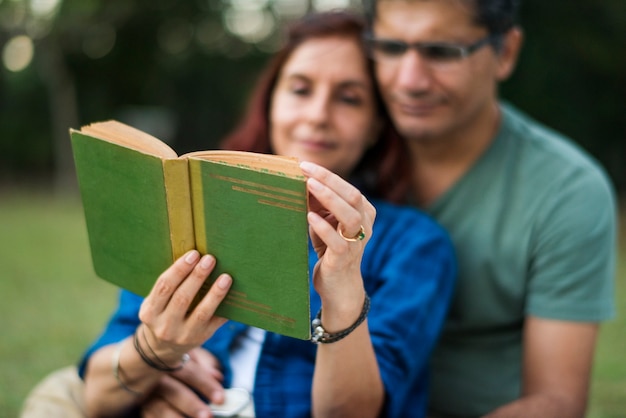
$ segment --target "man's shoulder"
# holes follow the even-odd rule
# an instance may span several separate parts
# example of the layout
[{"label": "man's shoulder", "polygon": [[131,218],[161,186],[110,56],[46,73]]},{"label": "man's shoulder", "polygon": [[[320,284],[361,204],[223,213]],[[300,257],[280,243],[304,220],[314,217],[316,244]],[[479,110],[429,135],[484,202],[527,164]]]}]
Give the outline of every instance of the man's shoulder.
[{"label": "man's shoulder", "polygon": [[575,177],[582,177],[606,184],[609,181],[604,169],[597,160],[573,140],[565,135],[545,125],[508,103],[502,103],[503,123],[500,135],[508,142],[508,150],[515,154],[515,160],[536,175],[547,176],[571,180]]},{"label": "man's shoulder", "polygon": [[602,166],[589,154],[569,138],[549,128],[510,106],[504,108],[502,154],[497,156],[503,159],[501,166],[506,168],[501,178],[512,202],[522,203],[527,215],[532,216],[546,228],[548,224],[555,225],[568,224],[568,228],[577,226],[581,227],[591,219],[596,225],[599,218],[606,219],[607,224],[611,229],[615,211],[616,203],[614,186]]}]

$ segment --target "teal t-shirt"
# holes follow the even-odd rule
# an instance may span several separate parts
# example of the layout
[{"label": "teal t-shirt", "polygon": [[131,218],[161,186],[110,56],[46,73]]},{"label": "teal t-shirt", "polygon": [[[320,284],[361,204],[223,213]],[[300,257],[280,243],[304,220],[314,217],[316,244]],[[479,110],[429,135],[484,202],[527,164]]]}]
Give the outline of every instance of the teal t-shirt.
[{"label": "teal t-shirt", "polygon": [[614,314],[613,291],[616,237],[616,203],[611,185],[600,166],[571,142],[527,117],[509,105],[502,104],[502,123],[494,142],[467,173],[428,210],[449,232],[457,251],[459,276],[448,319],[433,359],[430,411],[432,415],[470,417],[482,415],[521,396],[522,330],[525,317],[530,316],[560,320],[594,322],[608,319]]}]

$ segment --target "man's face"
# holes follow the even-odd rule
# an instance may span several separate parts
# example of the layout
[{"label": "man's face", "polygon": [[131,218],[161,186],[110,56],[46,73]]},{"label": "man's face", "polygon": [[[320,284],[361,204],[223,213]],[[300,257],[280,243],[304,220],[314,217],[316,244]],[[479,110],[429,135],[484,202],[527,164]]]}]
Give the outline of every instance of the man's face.
[{"label": "man's face", "polygon": [[[503,77],[498,57],[488,42],[477,43],[488,36],[487,28],[474,25],[472,11],[466,2],[455,0],[382,0],[378,2],[376,18],[373,27],[373,38],[423,44],[421,48],[411,48],[402,53],[391,51],[382,44],[378,54],[375,46],[372,51],[376,64],[377,77],[385,102],[400,133],[407,139],[420,140],[444,140],[457,138],[461,135],[469,135],[492,121],[488,116],[495,109],[497,80]],[[446,45],[465,47],[473,44],[480,45],[467,56],[457,59],[445,54]],[[436,49],[442,43],[444,49]]]}]

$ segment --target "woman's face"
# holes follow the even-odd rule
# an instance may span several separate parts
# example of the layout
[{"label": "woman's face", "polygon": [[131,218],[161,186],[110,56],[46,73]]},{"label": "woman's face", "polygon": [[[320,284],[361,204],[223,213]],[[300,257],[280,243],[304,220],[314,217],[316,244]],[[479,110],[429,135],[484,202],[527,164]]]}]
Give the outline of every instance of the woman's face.
[{"label": "woman's face", "polygon": [[365,58],[355,39],[346,37],[332,36],[305,41],[295,49],[281,70],[272,96],[270,112],[270,134],[272,149],[276,154],[290,156],[319,164],[346,178],[354,168],[367,148],[373,144],[380,132],[380,123],[375,103],[372,81],[367,71]]}]

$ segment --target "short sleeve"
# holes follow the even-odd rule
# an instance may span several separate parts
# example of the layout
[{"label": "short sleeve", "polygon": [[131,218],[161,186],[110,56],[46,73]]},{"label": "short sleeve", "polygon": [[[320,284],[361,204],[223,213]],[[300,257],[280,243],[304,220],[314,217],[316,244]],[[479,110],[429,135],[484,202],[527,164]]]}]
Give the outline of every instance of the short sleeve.
[{"label": "short sleeve", "polygon": [[617,227],[615,198],[609,182],[601,172],[589,169],[579,170],[566,181],[552,188],[553,197],[544,209],[544,215],[533,232],[527,313],[535,316],[561,320],[597,322],[614,316],[614,282],[616,250],[616,233]]}]

